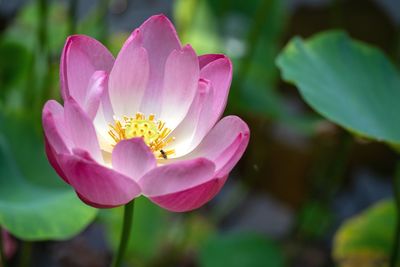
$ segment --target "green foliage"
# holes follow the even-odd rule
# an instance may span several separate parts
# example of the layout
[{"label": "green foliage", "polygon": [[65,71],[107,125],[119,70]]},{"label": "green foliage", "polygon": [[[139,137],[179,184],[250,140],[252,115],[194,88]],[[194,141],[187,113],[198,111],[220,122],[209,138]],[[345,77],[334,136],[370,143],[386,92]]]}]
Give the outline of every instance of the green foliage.
[{"label": "green foliage", "polygon": [[[172,266],[184,256],[198,250],[214,233],[214,226],[208,219],[208,218],[197,213],[188,213],[182,214],[170,213],[156,205],[144,197],[140,197],[135,200],[135,209],[132,230],[125,259],[126,263],[136,266]],[[114,250],[117,249],[120,239],[123,215],[123,207],[106,210],[101,210],[99,214],[99,220],[105,227],[108,238]]]},{"label": "green foliage", "polygon": [[174,10],[174,15],[178,31],[183,42],[184,43],[190,43],[196,50],[198,54],[204,54],[212,52],[215,53],[221,52],[222,42],[218,32],[217,19],[211,11],[207,1],[189,0],[179,0],[175,1]]},{"label": "green foliage", "polygon": [[326,206],[319,202],[315,201],[309,201],[303,206],[299,213],[298,218],[298,224],[299,232],[309,238],[315,239],[319,239],[323,238],[332,223],[333,216],[330,210]]},{"label": "green foliage", "polygon": [[396,214],[395,203],[391,200],[386,200],[378,203],[369,208],[360,214],[351,218],[344,223],[336,233],[333,248],[333,258],[342,266],[387,266],[378,263],[387,262],[390,256],[395,234]]},{"label": "green foliage", "polygon": [[98,211],[85,205],[79,200],[74,191],[57,176],[48,163],[44,153],[44,145],[41,138],[33,129],[32,124],[28,121],[16,118],[1,116],[0,121],[0,225],[14,235],[24,240],[68,239],[84,229],[94,218]]},{"label": "green foliage", "polygon": [[24,98],[23,93],[20,89],[26,86],[26,81],[25,79],[28,75],[29,65],[33,54],[24,46],[17,42],[11,41],[3,37],[0,41],[0,59],[1,57],[0,66],[0,106],[4,108],[15,109],[23,105]]},{"label": "green foliage", "polygon": [[313,133],[318,122],[316,116],[306,116],[293,112],[286,107],[280,94],[275,90],[278,77],[278,73],[274,61],[279,49],[279,44],[285,24],[287,14],[281,0],[257,0],[250,2],[240,0],[226,1],[196,0],[177,0],[174,7],[174,16],[178,32],[183,43],[191,43],[198,54],[215,53],[224,53],[232,59],[234,74],[227,109],[227,113],[253,114],[281,122],[301,133],[309,135]]},{"label": "green foliage", "polygon": [[[14,64],[19,64],[20,60],[23,65],[17,72],[12,71],[17,80],[14,84],[12,93],[2,97],[3,106],[5,110],[22,113],[28,110],[30,115],[34,114],[35,120],[38,121],[41,113],[41,109],[45,101],[50,98],[59,98],[58,77],[59,77],[58,64],[58,60],[67,35],[68,22],[67,11],[65,5],[58,3],[53,3],[47,7],[47,16],[41,16],[42,12],[38,9],[38,2],[32,2],[23,7],[3,34],[3,40],[20,49],[8,55],[14,59]],[[19,59],[24,56],[23,60]]]},{"label": "green foliage", "polygon": [[0,42],[0,59],[1,57],[0,66],[0,97],[3,98],[6,91],[17,84],[21,79],[22,76],[26,73],[29,56],[29,52],[26,48],[19,44],[14,42],[4,40]]},{"label": "green foliage", "polygon": [[[39,45],[38,42],[39,21],[45,18],[41,17],[37,2],[39,1],[34,1],[23,8],[16,18],[13,24],[7,28],[5,35],[8,40],[12,40],[21,44],[33,51],[37,50]],[[67,9],[65,5],[55,2],[48,6],[48,15],[46,23],[45,33],[46,39],[44,40],[46,43],[40,45],[45,45],[49,52],[59,56],[67,35],[68,23],[68,18]]]},{"label": "green foliage", "polygon": [[[167,212],[154,204],[144,197],[141,197],[135,200],[135,209],[132,229],[126,255],[127,260],[139,266],[146,266],[149,261],[156,256],[159,251],[160,247],[166,239],[168,226],[167,221]],[[105,225],[107,230],[108,238],[111,242],[112,246],[116,249],[119,243],[123,214],[123,207],[106,210],[102,210],[100,214],[100,219]]]},{"label": "green foliage", "polygon": [[256,234],[242,233],[235,233],[237,234],[219,235],[211,238],[203,247],[200,251],[200,267],[218,267],[222,266],[239,267],[280,267],[285,266],[282,253],[279,247],[273,242],[264,237]]},{"label": "green foliage", "polygon": [[[104,44],[108,47],[108,42],[107,37],[108,39],[107,20],[104,18],[107,16],[107,12],[109,5],[110,1],[106,0],[101,0],[96,7],[90,11],[88,15],[83,18],[81,22],[77,26],[77,33],[87,35],[98,40]],[[119,47],[119,49],[122,45],[122,42]]]},{"label": "green foliage", "polygon": [[377,140],[395,144],[400,144],[400,124],[396,122],[400,113],[400,106],[397,101],[400,97],[400,75],[398,71],[385,56],[381,51],[368,45],[352,40],[345,33],[333,31],[319,34],[306,41],[295,37],[286,47],[277,59],[277,64],[281,70],[284,79],[295,84],[306,102],[320,114],[356,134]]},{"label": "green foliage", "polygon": [[245,112],[252,112],[264,115],[275,116],[279,108],[279,98],[273,91],[278,76],[274,64],[274,59],[278,49],[277,45],[284,25],[285,12],[281,1],[259,0],[244,4],[242,0],[224,1],[190,0],[180,0],[175,2],[174,13],[178,31],[184,43],[191,43],[199,54],[212,53],[225,53],[233,60],[235,76],[233,88],[231,94],[229,106],[234,110],[241,110]]}]

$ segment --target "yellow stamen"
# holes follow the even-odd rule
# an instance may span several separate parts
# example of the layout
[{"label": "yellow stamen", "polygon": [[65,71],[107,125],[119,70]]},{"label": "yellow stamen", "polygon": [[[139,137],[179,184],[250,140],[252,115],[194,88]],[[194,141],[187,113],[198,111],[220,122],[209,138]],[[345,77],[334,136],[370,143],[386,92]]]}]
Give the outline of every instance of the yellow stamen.
[{"label": "yellow stamen", "polygon": [[115,118],[115,123],[109,125],[110,129],[108,133],[112,138],[115,142],[114,146],[122,140],[137,137],[142,137],[144,141],[149,147],[153,152],[157,158],[162,159],[167,159],[167,157],[175,153],[174,149],[164,150],[162,149],[175,140],[175,138],[168,135],[172,132],[169,128],[165,127],[165,122],[159,120],[155,120],[155,114],[150,114],[147,119],[145,115],[141,113],[137,112],[134,118],[125,116],[124,115],[122,120]]}]

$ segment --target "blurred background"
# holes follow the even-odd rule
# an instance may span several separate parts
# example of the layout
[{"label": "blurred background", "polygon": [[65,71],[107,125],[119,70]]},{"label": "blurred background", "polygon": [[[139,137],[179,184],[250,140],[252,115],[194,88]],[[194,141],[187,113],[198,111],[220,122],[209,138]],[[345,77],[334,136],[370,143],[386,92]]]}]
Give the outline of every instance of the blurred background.
[{"label": "blurred background", "polygon": [[[226,114],[238,114],[250,125],[251,139],[247,152],[231,174],[226,185],[213,201],[196,211],[183,214],[170,213],[141,198],[137,201],[132,238],[128,249],[126,266],[239,267],[257,267],[388,266],[383,256],[368,252],[355,262],[352,253],[334,254],[340,249],[335,234],[345,222],[378,202],[392,198],[392,181],[397,155],[385,145],[354,137],[312,111],[301,98],[296,88],[282,81],[274,60],[280,51],[293,36],[309,37],[319,32],[331,29],[343,29],[352,37],[382,49],[396,65],[400,65],[400,2],[396,0],[222,0],[218,1],[210,0],[91,0],[49,1],[0,0],[0,110],[4,117],[13,117],[13,123],[0,122],[28,136],[41,133],[41,109],[47,99],[59,99],[59,59],[66,37],[75,33],[87,34],[101,41],[116,55],[129,33],[153,14],[164,13],[174,22],[182,43],[191,43],[198,54],[213,53],[226,53],[234,62],[234,75]],[[63,241],[45,240],[39,242],[23,241],[10,235],[14,248],[9,257],[12,266],[57,267],[61,266],[92,267],[109,266],[112,254],[118,242],[122,216],[122,209],[100,210],[95,220],[78,235]],[[32,166],[43,151],[10,142],[10,149],[29,156]],[[394,220],[381,217],[380,226],[387,231],[394,227]],[[40,179],[59,179],[46,163],[51,175]],[[36,142],[43,147],[41,136]],[[388,250],[388,244],[378,244]],[[361,235],[357,230],[350,234]]]}]

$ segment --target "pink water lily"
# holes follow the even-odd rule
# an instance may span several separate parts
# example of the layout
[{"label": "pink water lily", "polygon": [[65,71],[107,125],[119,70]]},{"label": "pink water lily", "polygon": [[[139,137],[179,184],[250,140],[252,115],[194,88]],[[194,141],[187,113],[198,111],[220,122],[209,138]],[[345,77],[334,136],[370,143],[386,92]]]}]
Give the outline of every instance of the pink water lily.
[{"label": "pink water lily", "polygon": [[47,154],[50,162],[59,175],[74,188],[80,198],[89,205],[102,208],[124,205],[141,194],[160,206],[172,211],[188,211],[202,206],[217,194],[225,182],[229,173],[245,151],[249,140],[249,127],[237,116],[228,116],[219,120],[225,108],[232,76],[232,63],[225,55],[212,54],[197,56],[191,45],[182,46],[170,21],[162,14],[150,18],[131,34],[115,59],[107,49],[96,40],[84,35],[75,35],[68,38],[62,54],[60,71],[61,79],[61,90],[64,106],[53,100],[48,101],[43,108],[43,123]]},{"label": "pink water lily", "polygon": [[[0,233],[2,236],[2,246],[4,250],[4,253],[5,259],[11,259],[15,254],[17,250],[17,243],[15,239],[10,235],[10,233],[3,229],[0,229]],[[0,267],[2,267],[1,261],[0,263]]]}]

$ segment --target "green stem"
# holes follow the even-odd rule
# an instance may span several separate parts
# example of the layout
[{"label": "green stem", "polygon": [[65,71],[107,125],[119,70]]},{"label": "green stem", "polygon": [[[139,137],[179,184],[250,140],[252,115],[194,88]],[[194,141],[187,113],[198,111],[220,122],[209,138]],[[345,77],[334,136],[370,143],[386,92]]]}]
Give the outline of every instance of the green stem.
[{"label": "green stem", "polygon": [[395,267],[397,264],[399,255],[400,243],[400,160],[397,164],[394,179],[394,192],[396,208],[397,209],[396,216],[396,227],[395,231],[393,247],[392,248],[392,252],[390,260],[390,267]]},{"label": "green stem", "polygon": [[7,267],[8,266],[6,260],[4,251],[3,240],[3,235],[1,227],[0,229],[0,266],[5,267]]},{"label": "green stem", "polygon": [[124,213],[123,226],[121,234],[120,241],[117,253],[115,256],[112,267],[120,267],[129,241],[132,224],[133,220],[134,208],[134,200],[133,200],[124,206]]}]

